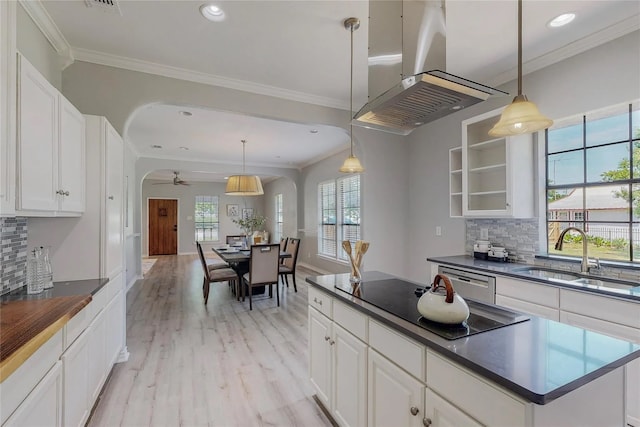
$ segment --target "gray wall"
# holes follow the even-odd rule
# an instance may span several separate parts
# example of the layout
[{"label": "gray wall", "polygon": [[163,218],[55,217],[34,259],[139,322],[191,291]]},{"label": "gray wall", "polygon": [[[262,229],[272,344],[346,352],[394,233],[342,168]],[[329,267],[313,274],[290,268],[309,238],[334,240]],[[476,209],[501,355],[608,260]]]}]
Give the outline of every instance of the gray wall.
[{"label": "gray wall", "polygon": [[61,90],[62,84],[62,75],[59,58],[57,53],[21,5],[17,9],[17,48],[51,84],[59,90]]},{"label": "gray wall", "polygon": [[[427,266],[424,261],[426,257],[465,253],[465,228],[464,219],[448,218],[448,149],[461,145],[461,121],[512,102],[510,96],[483,103],[419,128],[408,137],[410,165],[410,194],[408,230],[410,230],[408,243],[412,249],[408,254],[408,277],[425,282]],[[523,92],[536,103],[542,112],[555,120],[592,110],[640,98],[640,31],[625,36],[540,70],[524,77]],[[502,88],[513,94],[517,93],[514,81]],[[435,237],[435,226],[442,226],[442,237]],[[544,216],[540,220],[544,223]]]},{"label": "gray wall", "polygon": [[[265,209],[264,214],[267,218],[268,228],[272,234],[275,229],[275,194],[283,194],[283,237],[296,237],[298,232],[298,202],[297,189],[295,183],[291,180],[287,178],[279,178],[263,185],[264,189],[264,203]],[[273,234],[269,237],[273,243],[278,243],[273,240]]]},{"label": "gray wall", "polygon": [[178,199],[178,254],[196,254],[195,239],[194,212],[195,196],[219,196],[219,231],[220,241],[202,246],[208,248],[213,244],[224,243],[226,235],[243,234],[241,229],[237,227],[227,215],[226,208],[227,204],[238,204],[241,212],[243,208],[253,208],[256,214],[265,214],[264,203],[264,196],[239,197],[235,196],[225,196],[225,183],[215,183],[193,182],[188,186],[177,186],[161,181],[145,179],[142,184],[142,221],[141,225],[142,235],[142,255],[148,254],[148,219],[147,210],[149,198]]}]

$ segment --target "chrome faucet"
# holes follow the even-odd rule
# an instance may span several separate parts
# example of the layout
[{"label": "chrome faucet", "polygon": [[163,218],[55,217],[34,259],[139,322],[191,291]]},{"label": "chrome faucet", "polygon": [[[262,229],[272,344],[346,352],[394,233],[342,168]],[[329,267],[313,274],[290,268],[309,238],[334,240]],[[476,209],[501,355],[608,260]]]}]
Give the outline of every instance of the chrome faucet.
[{"label": "chrome faucet", "polygon": [[582,236],[582,248],[583,250],[581,266],[581,273],[589,273],[589,269],[592,267],[600,268],[600,264],[598,259],[594,262],[590,262],[588,258],[587,251],[587,245],[588,245],[586,233],[582,230],[576,227],[568,227],[561,232],[555,245],[555,250],[562,251],[563,244],[564,238],[566,233],[571,230],[576,231]]}]

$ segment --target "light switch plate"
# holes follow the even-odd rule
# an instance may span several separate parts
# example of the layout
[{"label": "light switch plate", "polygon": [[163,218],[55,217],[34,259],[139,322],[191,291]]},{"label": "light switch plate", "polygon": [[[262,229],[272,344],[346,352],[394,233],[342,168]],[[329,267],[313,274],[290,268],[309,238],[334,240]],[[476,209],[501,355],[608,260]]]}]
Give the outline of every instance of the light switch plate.
[{"label": "light switch plate", "polygon": [[486,228],[481,228],[480,231],[480,239],[483,240],[488,240],[488,229]]}]

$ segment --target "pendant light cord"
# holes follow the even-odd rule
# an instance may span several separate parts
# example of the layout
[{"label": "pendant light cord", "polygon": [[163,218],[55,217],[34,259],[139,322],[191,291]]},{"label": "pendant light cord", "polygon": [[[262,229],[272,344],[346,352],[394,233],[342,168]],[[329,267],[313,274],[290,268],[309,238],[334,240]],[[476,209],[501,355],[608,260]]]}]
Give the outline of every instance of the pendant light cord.
[{"label": "pendant light cord", "polygon": [[350,123],[350,152],[352,158],[353,156],[353,97],[353,66],[354,60],[353,62],[354,53],[353,42],[354,34],[353,36],[354,30],[354,25],[352,24],[350,29],[351,37],[351,51],[350,56],[351,54],[350,69]]},{"label": "pendant light cord", "polygon": [[522,0],[518,0],[518,95],[522,95]]},{"label": "pendant light cord", "polygon": [[243,146],[243,175],[245,175],[245,148],[246,140],[242,140]]}]

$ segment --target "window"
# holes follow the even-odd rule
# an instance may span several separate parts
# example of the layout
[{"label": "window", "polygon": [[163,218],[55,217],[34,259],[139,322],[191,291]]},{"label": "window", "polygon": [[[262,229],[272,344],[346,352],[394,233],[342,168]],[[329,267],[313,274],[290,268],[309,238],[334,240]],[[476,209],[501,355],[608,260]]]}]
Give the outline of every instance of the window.
[{"label": "window", "polygon": [[546,154],[548,250],[549,254],[557,254],[582,256],[582,242],[579,234],[567,234],[562,252],[555,251],[554,246],[561,231],[570,225],[586,231],[590,257],[640,263],[640,101],[583,115],[557,124],[546,132]]},{"label": "window", "polygon": [[360,204],[360,175],[353,175],[347,177],[325,182],[319,184],[318,196],[319,216],[318,250],[321,255],[347,261],[348,257],[342,248],[341,243],[345,239],[353,243],[361,238],[360,223],[361,219]]},{"label": "window", "polygon": [[283,211],[283,194],[275,194],[275,224],[274,237],[273,242],[279,242],[283,235],[284,212]]},{"label": "window", "polygon": [[219,241],[219,218],[218,214],[219,210],[218,205],[218,196],[196,196],[195,207],[195,238],[197,242],[215,241]]}]

